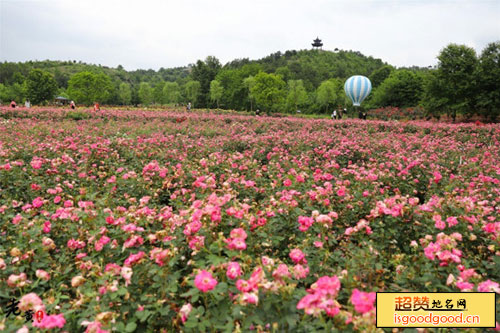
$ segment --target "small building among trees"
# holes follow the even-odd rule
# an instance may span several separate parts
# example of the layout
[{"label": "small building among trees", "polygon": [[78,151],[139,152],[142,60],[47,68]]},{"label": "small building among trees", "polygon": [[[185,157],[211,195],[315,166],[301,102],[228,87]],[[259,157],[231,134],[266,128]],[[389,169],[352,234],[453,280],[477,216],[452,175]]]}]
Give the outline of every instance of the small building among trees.
[{"label": "small building among trees", "polygon": [[57,96],[54,100],[55,104],[58,105],[68,105],[70,101],[69,99],[62,96]]}]

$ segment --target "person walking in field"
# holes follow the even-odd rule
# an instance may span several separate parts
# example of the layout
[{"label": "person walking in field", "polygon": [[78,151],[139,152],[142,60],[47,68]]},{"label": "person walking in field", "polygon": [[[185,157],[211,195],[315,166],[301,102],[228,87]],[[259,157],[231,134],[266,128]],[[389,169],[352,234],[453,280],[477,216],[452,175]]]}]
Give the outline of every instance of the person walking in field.
[{"label": "person walking in field", "polygon": [[95,102],[94,107],[94,111],[100,111],[100,106],[98,102]]},{"label": "person walking in field", "polygon": [[187,111],[190,111],[191,109],[191,102],[188,102],[187,107]]},{"label": "person walking in field", "polygon": [[73,109],[74,110],[76,106],[73,100],[70,102],[70,106],[72,110]]},{"label": "person walking in field", "polygon": [[343,113],[343,111],[340,105],[338,108],[338,119],[342,119]]},{"label": "person walking in field", "polygon": [[332,119],[335,119],[333,120],[337,119],[337,112],[335,109],[332,114]]},{"label": "person walking in field", "polygon": [[26,108],[30,108],[31,106],[30,101],[28,98],[25,102],[25,106]]},{"label": "person walking in field", "polygon": [[10,104],[11,108],[16,108],[17,105],[15,101],[13,99]]}]

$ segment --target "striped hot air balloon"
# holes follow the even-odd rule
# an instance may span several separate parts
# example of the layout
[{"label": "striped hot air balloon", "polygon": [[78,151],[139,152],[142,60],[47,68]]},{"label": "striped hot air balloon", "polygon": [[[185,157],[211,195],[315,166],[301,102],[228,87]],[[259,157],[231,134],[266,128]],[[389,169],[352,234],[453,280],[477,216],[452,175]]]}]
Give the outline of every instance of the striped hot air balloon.
[{"label": "striped hot air balloon", "polygon": [[354,106],[359,106],[362,102],[370,93],[372,88],[370,80],[366,76],[356,75],[351,77],[345,82],[344,89],[346,94],[352,101]]}]

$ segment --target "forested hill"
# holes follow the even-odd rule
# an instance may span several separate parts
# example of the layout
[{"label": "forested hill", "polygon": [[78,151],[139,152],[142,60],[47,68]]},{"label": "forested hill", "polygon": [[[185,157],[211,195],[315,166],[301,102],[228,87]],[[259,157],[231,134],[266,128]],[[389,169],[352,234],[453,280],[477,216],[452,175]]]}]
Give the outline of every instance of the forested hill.
[{"label": "forested hill", "polygon": [[[277,52],[258,60],[236,59],[226,64],[222,69],[240,69],[246,64],[258,64],[259,69],[269,73],[281,74],[285,81],[302,79],[308,89],[317,88],[322,81],[335,77],[344,78],[355,74],[368,75],[385,64],[382,60],[365,56],[359,52],[349,51],[340,51],[336,52],[319,50],[303,50],[299,51],[291,50],[283,53]],[[21,80],[28,75],[31,69],[36,68],[44,70],[53,74],[60,88],[67,88],[68,79],[74,74],[84,71],[103,73],[107,75],[115,82],[126,82],[134,85],[143,82],[154,83],[158,81],[183,81],[188,77],[193,65],[188,65],[184,67],[170,68],[161,68],[157,71],[150,69],[146,70],[142,69],[127,72],[121,65],[116,68],[73,61],[61,61],[45,60],[43,61],[31,61],[19,63],[8,62],[0,63],[0,83],[9,85]]]},{"label": "forested hill", "polygon": [[127,71],[120,65],[116,68],[73,61],[61,61],[46,60],[42,61],[31,61],[15,63],[11,62],[0,63],[0,83],[5,84],[12,84],[21,80],[29,74],[30,70],[35,68],[44,70],[53,74],[60,88],[66,88],[70,77],[74,74],[85,71],[107,74],[113,81],[119,81],[134,84],[138,84],[141,82],[166,81],[175,81],[187,77],[190,71],[188,66],[167,69],[161,68],[157,71],[151,69],[145,70],[141,69],[133,71]]},{"label": "forested hill", "polygon": [[322,81],[334,78],[339,78],[343,79],[353,75],[361,75],[370,76],[376,70],[387,64],[380,59],[366,56],[356,51],[344,51],[342,50],[335,52],[323,50],[302,50],[298,51],[292,50],[283,53],[279,51],[259,60],[238,59],[228,63],[223,67],[226,69],[238,69],[247,64],[259,64],[264,72],[281,74],[285,81],[292,80],[303,80],[307,89],[317,88]]}]

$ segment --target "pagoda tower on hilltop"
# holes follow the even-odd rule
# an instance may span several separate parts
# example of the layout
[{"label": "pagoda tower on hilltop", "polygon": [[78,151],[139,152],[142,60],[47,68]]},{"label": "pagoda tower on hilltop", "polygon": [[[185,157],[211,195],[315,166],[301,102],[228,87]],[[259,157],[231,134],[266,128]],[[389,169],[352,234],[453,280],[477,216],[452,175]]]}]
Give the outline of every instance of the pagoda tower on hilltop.
[{"label": "pagoda tower on hilltop", "polygon": [[313,39],[312,47],[313,45],[313,49],[320,49],[323,45],[322,41],[317,37],[314,41]]}]

